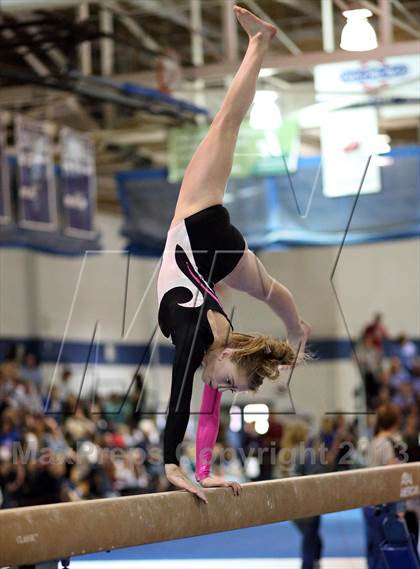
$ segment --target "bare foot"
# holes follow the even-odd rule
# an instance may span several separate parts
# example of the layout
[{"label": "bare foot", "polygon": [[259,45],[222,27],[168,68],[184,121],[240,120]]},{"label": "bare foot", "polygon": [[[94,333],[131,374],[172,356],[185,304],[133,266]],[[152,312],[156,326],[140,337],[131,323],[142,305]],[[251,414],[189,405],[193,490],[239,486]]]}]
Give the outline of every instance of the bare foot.
[{"label": "bare foot", "polygon": [[247,33],[250,39],[258,34],[260,34],[265,39],[268,44],[275,35],[276,33],[276,28],[272,25],[262,20],[256,16],[246,9],[235,5],[234,10],[237,18],[241,25]]}]

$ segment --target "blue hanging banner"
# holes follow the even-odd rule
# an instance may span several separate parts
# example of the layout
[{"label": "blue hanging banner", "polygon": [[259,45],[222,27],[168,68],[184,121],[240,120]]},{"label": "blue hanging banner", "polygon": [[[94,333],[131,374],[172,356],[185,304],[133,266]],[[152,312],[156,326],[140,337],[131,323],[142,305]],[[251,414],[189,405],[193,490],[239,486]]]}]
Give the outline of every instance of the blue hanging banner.
[{"label": "blue hanging banner", "polygon": [[0,223],[5,225],[10,223],[12,219],[11,212],[10,183],[9,166],[6,151],[6,133],[5,126],[0,118]]},{"label": "blue hanging banner", "polygon": [[54,175],[52,140],[44,124],[30,120],[25,117],[19,116],[15,119],[15,132],[17,155],[18,181],[18,222],[22,228],[34,230],[53,231],[57,230],[57,210],[56,189]]},{"label": "blue hanging banner", "polygon": [[64,233],[70,236],[87,238],[95,234],[94,222],[96,207],[96,173],[94,144],[88,135],[80,133],[69,128],[63,128],[60,134],[61,156],[61,185],[64,229]]}]

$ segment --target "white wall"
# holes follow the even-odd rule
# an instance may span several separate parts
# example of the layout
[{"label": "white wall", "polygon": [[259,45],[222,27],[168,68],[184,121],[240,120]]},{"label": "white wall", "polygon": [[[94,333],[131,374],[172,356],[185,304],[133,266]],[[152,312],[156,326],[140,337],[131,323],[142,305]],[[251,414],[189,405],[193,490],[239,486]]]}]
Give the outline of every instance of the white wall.
[{"label": "white wall", "polygon": [[[21,338],[35,336],[59,341],[67,329],[67,340],[90,341],[95,321],[100,320],[100,341],[122,343],[122,312],[127,266],[123,240],[119,236],[120,218],[102,214],[98,218],[98,225],[103,234],[105,251],[85,258],[60,257],[17,249],[0,249],[0,336]],[[396,334],[403,330],[416,337],[420,337],[420,240],[412,239],[368,245],[345,247],[333,281],[351,334],[356,337],[365,323],[377,311],[383,312],[391,333]],[[269,271],[293,292],[302,316],[312,324],[314,338],[346,338],[346,330],[330,282],[330,275],[339,247],[317,248],[310,247],[261,254],[261,259]],[[325,411],[354,410],[352,392],[360,380],[353,362],[340,360],[314,363],[295,371],[290,385],[296,410],[320,416]],[[126,322],[130,323],[137,314],[130,331],[124,340],[132,344],[147,343],[157,320],[155,281],[160,260],[133,258],[130,263]],[[226,289],[221,293],[227,313],[235,306],[234,328],[244,331],[259,331],[284,337],[284,326],[264,305],[241,294]],[[169,394],[170,372],[169,366],[151,366],[147,376],[151,401],[164,407]],[[131,366],[121,366],[116,363],[99,368],[100,383],[106,391],[127,387],[135,368]],[[278,395],[278,385],[266,384],[256,398],[270,400],[277,410],[290,410],[288,397]],[[193,410],[197,410],[202,385],[198,381],[194,393]],[[44,367],[47,382],[52,381],[53,365]],[[79,382],[82,366],[75,366],[75,382]],[[167,342],[160,333],[158,342]]]}]

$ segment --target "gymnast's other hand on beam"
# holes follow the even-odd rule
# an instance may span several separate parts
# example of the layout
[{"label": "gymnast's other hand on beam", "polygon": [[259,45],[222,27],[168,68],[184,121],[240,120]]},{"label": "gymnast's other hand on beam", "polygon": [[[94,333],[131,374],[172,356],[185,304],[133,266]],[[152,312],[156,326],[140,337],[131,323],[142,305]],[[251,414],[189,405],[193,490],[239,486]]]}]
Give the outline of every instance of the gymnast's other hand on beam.
[{"label": "gymnast's other hand on beam", "polygon": [[185,490],[195,495],[200,499],[206,503],[209,503],[203,491],[195,484],[188,479],[177,464],[165,464],[165,473],[167,478],[169,482],[181,490]]},{"label": "gymnast's other hand on beam", "polygon": [[241,485],[238,483],[233,481],[227,480],[221,477],[217,476],[209,476],[199,481],[199,483],[205,488],[216,487],[231,487],[233,491],[234,495],[239,496],[241,492]]}]

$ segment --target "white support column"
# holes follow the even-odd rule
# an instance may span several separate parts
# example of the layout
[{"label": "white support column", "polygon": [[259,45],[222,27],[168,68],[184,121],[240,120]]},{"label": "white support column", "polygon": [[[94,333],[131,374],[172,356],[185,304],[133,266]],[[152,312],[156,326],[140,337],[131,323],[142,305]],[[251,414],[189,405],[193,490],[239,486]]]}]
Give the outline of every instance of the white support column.
[{"label": "white support column", "polygon": [[237,20],[233,8],[235,4],[235,0],[226,0],[222,3],[223,33],[224,54],[226,61],[233,63],[238,62],[238,50],[239,44]]},{"label": "white support column", "polygon": [[[90,42],[86,41],[81,43],[79,47],[79,53],[80,69],[83,75],[92,75],[92,67],[91,46]],[[81,22],[85,21],[89,19],[89,2],[83,2],[78,6],[77,11],[77,21]]]},{"label": "white support column", "polygon": [[[101,75],[106,76],[110,76],[113,74],[114,62],[114,44],[113,39],[104,36],[101,40]],[[100,31],[105,34],[112,35],[114,27],[113,24],[113,15],[111,11],[103,5],[100,10]]]},{"label": "white support column", "polygon": [[324,51],[331,53],[335,50],[334,23],[333,5],[332,0],[321,0],[322,27],[323,47]]},{"label": "white support column", "polygon": [[[200,67],[204,65],[204,45],[202,31],[202,4],[201,0],[190,0],[190,15],[191,37],[191,54],[192,62],[195,67]],[[198,106],[206,106],[205,93],[204,94],[205,84],[204,79],[196,79],[194,82],[195,94],[194,98],[195,102]]]},{"label": "white support column", "polygon": [[390,0],[379,0],[379,5],[380,13],[379,17],[380,35],[380,43],[384,45],[392,44],[393,38],[392,13],[392,4]]}]

